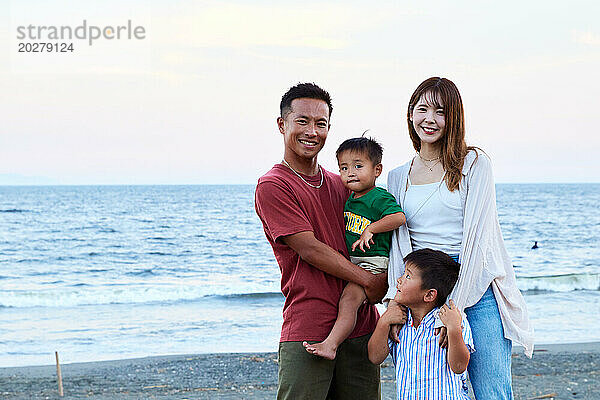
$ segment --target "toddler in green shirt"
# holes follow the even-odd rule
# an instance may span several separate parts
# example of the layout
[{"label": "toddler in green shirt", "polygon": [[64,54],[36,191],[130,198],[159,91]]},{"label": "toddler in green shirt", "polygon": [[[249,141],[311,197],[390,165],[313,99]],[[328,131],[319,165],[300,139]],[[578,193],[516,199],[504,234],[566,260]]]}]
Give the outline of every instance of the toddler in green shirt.
[{"label": "toddler in green shirt", "polygon": [[[351,261],[366,270],[375,274],[387,272],[392,231],[405,223],[405,215],[393,196],[385,190],[374,185],[382,170],[382,146],[371,138],[361,137],[346,140],[341,144],[336,152],[341,178],[345,186],[353,192],[345,204],[344,212],[346,241]],[[367,298],[362,286],[350,281],[344,289],[339,301],[338,316],[332,329],[327,338],[319,343],[302,342],[305,348],[309,353],[331,360],[335,359],[338,346],[348,337],[355,327],[357,311]]]}]

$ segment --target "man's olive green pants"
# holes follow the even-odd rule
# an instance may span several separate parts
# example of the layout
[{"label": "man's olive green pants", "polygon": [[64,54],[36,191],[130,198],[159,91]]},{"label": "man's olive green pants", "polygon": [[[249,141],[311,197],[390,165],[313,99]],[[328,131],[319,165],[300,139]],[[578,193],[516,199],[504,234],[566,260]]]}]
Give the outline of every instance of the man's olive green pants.
[{"label": "man's olive green pants", "polygon": [[368,360],[367,345],[370,335],[360,337],[346,340],[338,347],[336,360],[327,360],[309,353],[304,348],[301,342],[280,342],[279,347],[279,382],[277,400],[345,400],[353,399],[368,400],[380,400],[380,365],[374,365]]}]

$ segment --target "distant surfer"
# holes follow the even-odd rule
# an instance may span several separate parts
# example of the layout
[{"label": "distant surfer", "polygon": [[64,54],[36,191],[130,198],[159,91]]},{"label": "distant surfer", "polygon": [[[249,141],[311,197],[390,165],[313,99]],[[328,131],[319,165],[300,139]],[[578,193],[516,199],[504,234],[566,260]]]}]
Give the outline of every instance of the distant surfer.
[{"label": "distant surfer", "polygon": [[537,249],[538,247],[538,243],[536,240],[535,242],[531,249]]}]

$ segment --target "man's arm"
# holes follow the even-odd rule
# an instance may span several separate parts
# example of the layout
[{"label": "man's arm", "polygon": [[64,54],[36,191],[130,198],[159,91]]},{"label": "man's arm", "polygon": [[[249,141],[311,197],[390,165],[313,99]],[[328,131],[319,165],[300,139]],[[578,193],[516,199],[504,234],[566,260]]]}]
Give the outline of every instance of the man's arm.
[{"label": "man's arm", "polygon": [[331,275],[335,276],[344,280],[353,282],[363,287],[370,302],[375,303],[381,301],[387,290],[387,274],[373,274],[364,270],[352,263],[331,247],[316,239],[312,231],[305,231],[282,237],[282,241],[296,252],[303,260],[317,268]]}]

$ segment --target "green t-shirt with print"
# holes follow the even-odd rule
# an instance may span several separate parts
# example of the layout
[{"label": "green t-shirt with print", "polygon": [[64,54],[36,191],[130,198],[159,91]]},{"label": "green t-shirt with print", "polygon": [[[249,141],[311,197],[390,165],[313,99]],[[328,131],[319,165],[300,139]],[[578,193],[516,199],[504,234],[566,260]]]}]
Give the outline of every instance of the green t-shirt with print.
[{"label": "green t-shirt with print", "polygon": [[350,256],[364,257],[373,256],[384,256],[389,257],[392,231],[384,232],[373,235],[374,244],[370,244],[370,249],[365,248],[366,252],[362,252],[358,246],[353,252],[351,249],[353,243],[360,238],[360,236],[366,227],[370,224],[377,221],[387,215],[397,213],[403,211],[396,201],[393,195],[382,188],[376,187],[359,198],[355,198],[353,193],[346,202],[344,208],[345,230],[345,237],[347,246]]}]

